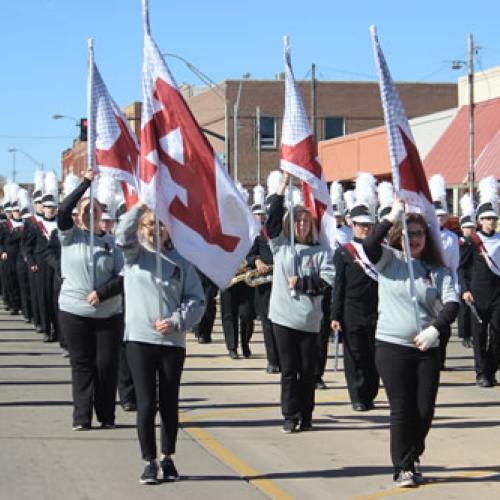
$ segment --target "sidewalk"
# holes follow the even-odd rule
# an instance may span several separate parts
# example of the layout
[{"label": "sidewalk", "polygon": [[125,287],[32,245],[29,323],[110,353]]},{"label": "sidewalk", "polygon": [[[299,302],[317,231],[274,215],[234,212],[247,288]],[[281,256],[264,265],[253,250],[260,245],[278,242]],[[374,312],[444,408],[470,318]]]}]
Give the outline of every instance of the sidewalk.
[{"label": "sidewalk", "polygon": [[361,414],[351,411],[342,371],[334,372],[331,358],[325,380],[330,389],[318,392],[313,432],[285,435],[280,432],[279,375],[266,374],[261,332],[255,333],[251,346],[254,356],[248,360],[229,360],[220,333],[215,334],[215,343],[198,345],[189,334],[188,353],[181,391],[182,424],[175,461],[183,480],[151,487],[138,485],[138,480],[142,467],[134,423],[136,415],[117,410],[117,429],[71,432],[71,386],[68,360],[61,357],[58,345],[41,343],[41,337],[17,317],[13,319],[2,311],[0,319],[0,500],[51,499],[127,500],[139,498],[228,499],[278,498],[337,499],[413,498],[500,499],[500,388],[480,389],[475,386],[471,350],[464,349],[454,336],[449,347],[449,371],[443,373],[434,424],[427,442],[429,448],[423,457],[424,472],[432,482],[415,490],[397,490],[392,487],[389,451],[388,409],[383,388],[378,395],[376,411]]}]

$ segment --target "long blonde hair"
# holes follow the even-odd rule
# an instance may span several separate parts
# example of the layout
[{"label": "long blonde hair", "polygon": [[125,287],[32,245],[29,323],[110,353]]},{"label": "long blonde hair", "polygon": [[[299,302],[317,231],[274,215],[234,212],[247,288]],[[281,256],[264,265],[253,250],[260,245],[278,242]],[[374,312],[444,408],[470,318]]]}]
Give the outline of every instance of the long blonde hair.
[{"label": "long blonde hair", "polygon": [[[296,221],[300,215],[305,214],[307,215],[310,221],[310,230],[308,234],[304,243],[311,245],[319,244],[319,239],[318,230],[314,219],[309,209],[302,205],[295,205],[293,208],[294,221]],[[287,239],[290,239],[290,228],[289,215],[287,211],[283,219],[283,232]]]}]

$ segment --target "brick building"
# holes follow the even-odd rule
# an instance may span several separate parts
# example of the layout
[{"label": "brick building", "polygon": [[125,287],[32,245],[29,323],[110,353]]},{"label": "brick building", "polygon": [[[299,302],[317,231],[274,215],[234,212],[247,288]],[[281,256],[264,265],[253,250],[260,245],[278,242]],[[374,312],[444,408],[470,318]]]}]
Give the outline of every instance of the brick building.
[{"label": "brick building", "polygon": [[[238,180],[248,188],[257,183],[256,107],[260,107],[261,165],[260,183],[264,184],[269,172],[279,167],[279,150],[284,104],[285,85],[283,80],[242,80],[225,80],[215,88],[202,90],[182,85],[181,90],[201,127],[221,137],[207,136],[215,151],[223,156],[225,152],[224,137],[229,130],[229,172],[234,177],[235,166],[234,143],[234,105],[240,91],[240,103],[238,115]],[[383,119],[378,83],[369,82],[316,81],[316,118],[317,140],[323,140],[361,131],[382,125]],[[398,83],[397,87],[409,117],[416,117],[457,106],[457,85],[448,83]],[[67,172],[70,167],[77,174],[86,167],[86,143],[75,140],[73,147],[62,153],[63,172]],[[133,103],[124,109],[125,114],[138,134],[140,126],[140,103]],[[306,109],[311,116],[311,81],[300,81],[299,85]],[[228,121],[226,125],[226,106]]]}]

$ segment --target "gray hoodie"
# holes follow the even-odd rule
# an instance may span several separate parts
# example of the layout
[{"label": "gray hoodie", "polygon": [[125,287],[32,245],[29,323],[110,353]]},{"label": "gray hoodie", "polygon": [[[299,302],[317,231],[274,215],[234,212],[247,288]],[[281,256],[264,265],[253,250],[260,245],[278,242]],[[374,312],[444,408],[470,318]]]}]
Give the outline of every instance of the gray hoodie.
[{"label": "gray hoodie", "polygon": [[124,215],[116,229],[116,244],[122,249],[124,257],[125,328],[125,340],[185,348],[185,332],[199,322],[205,309],[203,288],[195,268],[175,250],[166,250],[161,254],[162,268],[161,292],[163,307],[163,318],[172,321],[174,330],[164,336],[155,330],[154,323],[159,317],[159,287],[156,275],[156,254],[154,250],[140,243],[137,234],[138,223],[142,212],[139,208],[134,207]]}]

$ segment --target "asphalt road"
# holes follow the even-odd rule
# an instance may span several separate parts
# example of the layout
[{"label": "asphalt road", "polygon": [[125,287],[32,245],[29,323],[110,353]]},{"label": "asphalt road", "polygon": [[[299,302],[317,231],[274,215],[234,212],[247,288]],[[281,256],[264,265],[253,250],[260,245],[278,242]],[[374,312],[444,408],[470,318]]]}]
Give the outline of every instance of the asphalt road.
[{"label": "asphalt road", "polygon": [[288,435],[282,434],[279,404],[279,375],[266,374],[261,332],[254,334],[251,359],[231,360],[227,355],[220,332],[215,334],[213,344],[199,345],[189,334],[188,353],[181,391],[181,428],[175,462],[182,477],[180,482],[141,487],[138,482],[142,467],[134,423],[136,415],[117,410],[117,428],[113,430],[96,429],[80,433],[71,431],[71,389],[69,364],[56,344],[42,344],[40,335],[18,317],[14,319],[2,311],[0,315],[0,500],[54,500],[89,499],[124,500],[140,498],[224,499],[283,498],[320,499],[432,498],[447,499],[500,499],[500,387],[484,389],[475,386],[472,368],[472,351],[463,347],[455,336],[450,343],[448,366],[452,369],[443,373],[434,423],[428,438],[423,463],[427,484],[411,491],[393,487],[389,451],[388,407],[383,389],[379,393],[374,411],[359,414],[351,410],[342,371],[333,372],[333,359],[329,360],[325,380],[330,389],[317,392],[313,431]]}]

